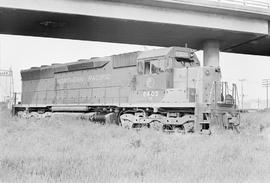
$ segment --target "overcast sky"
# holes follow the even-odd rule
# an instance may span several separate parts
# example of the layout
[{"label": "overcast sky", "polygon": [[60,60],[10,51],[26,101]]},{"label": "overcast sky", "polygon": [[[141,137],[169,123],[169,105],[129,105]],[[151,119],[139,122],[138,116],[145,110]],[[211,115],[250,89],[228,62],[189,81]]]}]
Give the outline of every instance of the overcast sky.
[{"label": "overcast sky", "polygon": [[[20,77],[20,70],[29,68],[34,66],[47,65],[54,63],[62,63],[76,61],[79,59],[85,58],[105,56],[115,54],[141,50],[155,48],[149,46],[133,45],[109,43],[99,42],[81,41],[57,39],[32,37],[14,36],[0,35],[0,69],[8,69],[12,67],[14,73],[15,89],[16,91],[20,91],[21,86]],[[270,57],[222,53],[220,62],[222,71],[223,80],[226,80],[230,82],[234,82],[238,84],[239,96],[241,91],[239,79],[245,78],[244,87],[244,92],[246,96],[246,99],[265,99],[265,89],[261,87],[261,80],[265,78],[270,78]],[[197,52],[202,64],[202,51]]]}]

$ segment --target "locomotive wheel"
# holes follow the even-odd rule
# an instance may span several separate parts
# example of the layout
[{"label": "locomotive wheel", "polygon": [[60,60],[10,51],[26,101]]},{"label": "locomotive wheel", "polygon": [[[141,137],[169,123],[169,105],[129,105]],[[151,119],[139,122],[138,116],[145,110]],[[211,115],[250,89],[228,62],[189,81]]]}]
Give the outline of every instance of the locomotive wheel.
[{"label": "locomotive wheel", "polygon": [[134,115],[132,114],[124,114],[120,116],[120,120],[121,124],[122,127],[127,128],[129,129],[133,127],[133,125]]},{"label": "locomotive wheel", "polygon": [[163,129],[163,125],[160,121],[156,120],[153,121],[148,124],[151,126],[149,127],[158,131],[162,131]]},{"label": "locomotive wheel", "polygon": [[131,121],[127,119],[123,119],[125,120],[121,120],[121,126],[128,129],[131,129],[133,124],[132,121]]},{"label": "locomotive wheel", "polygon": [[186,133],[194,132],[194,121],[189,121],[183,124],[184,130],[185,134]]},{"label": "locomotive wheel", "polygon": [[124,128],[131,129],[132,128],[132,124],[133,124],[131,121],[127,120],[122,120],[121,122],[121,126]]}]

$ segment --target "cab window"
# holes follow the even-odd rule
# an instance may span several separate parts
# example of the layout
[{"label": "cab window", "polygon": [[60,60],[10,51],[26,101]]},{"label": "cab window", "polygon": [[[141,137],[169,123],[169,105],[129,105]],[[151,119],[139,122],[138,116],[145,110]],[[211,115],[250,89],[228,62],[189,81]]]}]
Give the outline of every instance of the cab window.
[{"label": "cab window", "polygon": [[189,67],[194,65],[195,63],[193,59],[178,57],[173,58],[175,59],[175,63],[177,63],[174,65],[181,67]]},{"label": "cab window", "polygon": [[165,71],[165,60],[163,59],[159,60],[151,60],[150,62],[151,74],[157,74],[161,73]]},{"label": "cab window", "polygon": [[165,72],[165,69],[167,69],[167,63],[165,59],[160,60],[154,59],[156,60],[149,60],[142,62],[143,61],[139,62],[138,63],[137,68],[138,74],[142,75],[143,74],[147,75],[152,74],[158,74],[162,72]]},{"label": "cab window", "polygon": [[151,62],[147,61],[145,63],[145,70],[144,74],[150,74],[150,63]]},{"label": "cab window", "polygon": [[158,60],[153,60],[155,61],[151,61],[151,74],[157,74],[161,72],[160,64]]}]

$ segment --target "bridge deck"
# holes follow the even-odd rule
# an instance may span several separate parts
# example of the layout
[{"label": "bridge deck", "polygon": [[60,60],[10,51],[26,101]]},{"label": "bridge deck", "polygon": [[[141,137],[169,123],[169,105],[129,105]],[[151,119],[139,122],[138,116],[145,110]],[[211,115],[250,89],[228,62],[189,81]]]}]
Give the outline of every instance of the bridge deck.
[{"label": "bridge deck", "polygon": [[187,43],[189,47],[197,49],[202,49],[202,45],[205,40],[213,39],[221,41],[221,51],[239,53],[262,55],[270,55],[269,21],[270,15],[269,1],[263,0],[164,0],[108,0],[102,1],[80,0],[14,0],[0,0],[0,33],[4,34],[47,37],[84,40],[113,42],[135,44],[159,46],[182,46]]}]

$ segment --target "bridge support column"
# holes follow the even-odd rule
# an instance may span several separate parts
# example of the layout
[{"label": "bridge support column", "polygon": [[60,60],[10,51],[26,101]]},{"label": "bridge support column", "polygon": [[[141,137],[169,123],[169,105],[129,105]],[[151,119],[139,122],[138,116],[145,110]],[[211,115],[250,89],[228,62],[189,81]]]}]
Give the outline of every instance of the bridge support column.
[{"label": "bridge support column", "polygon": [[220,45],[219,41],[213,40],[209,40],[205,42],[204,41],[203,48],[203,53],[204,57],[203,64],[205,66],[211,66],[218,67],[219,65],[219,59]]}]

